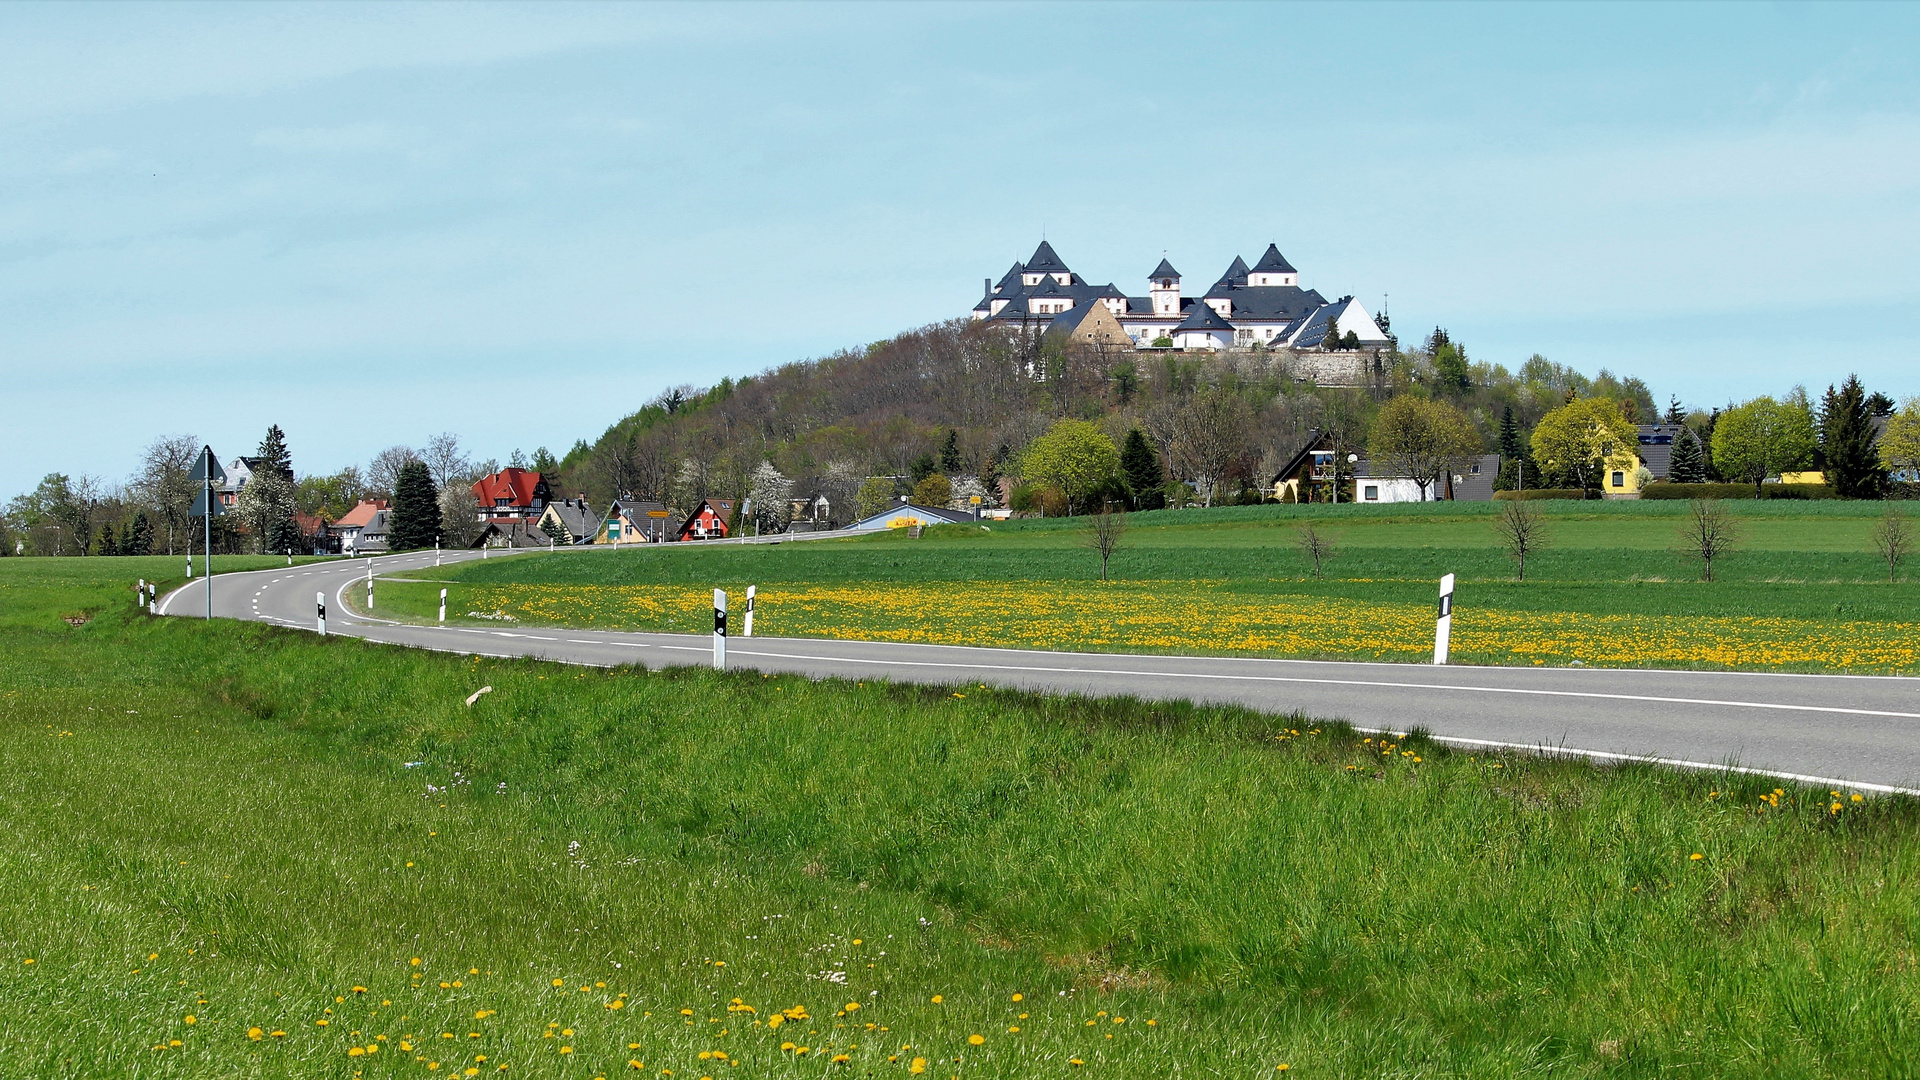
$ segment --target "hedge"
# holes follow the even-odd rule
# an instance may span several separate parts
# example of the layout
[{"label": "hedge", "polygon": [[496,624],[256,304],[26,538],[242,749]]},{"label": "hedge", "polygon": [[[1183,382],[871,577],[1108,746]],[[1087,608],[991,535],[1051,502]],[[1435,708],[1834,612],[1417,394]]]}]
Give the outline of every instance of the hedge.
[{"label": "hedge", "polygon": [[[1692,499],[1755,499],[1755,487],[1751,484],[1721,483],[1704,483],[1700,484],[1663,482],[1646,485],[1641,491],[1641,498],[1647,499],[1687,500]],[[1834,499],[1839,497],[1834,488],[1824,484],[1786,484],[1773,483],[1760,485],[1761,497],[1768,499]]]},{"label": "hedge", "polygon": [[1493,497],[1497,500],[1535,500],[1558,499],[1583,500],[1587,497],[1584,489],[1549,488],[1518,491],[1511,490],[1495,491]]}]

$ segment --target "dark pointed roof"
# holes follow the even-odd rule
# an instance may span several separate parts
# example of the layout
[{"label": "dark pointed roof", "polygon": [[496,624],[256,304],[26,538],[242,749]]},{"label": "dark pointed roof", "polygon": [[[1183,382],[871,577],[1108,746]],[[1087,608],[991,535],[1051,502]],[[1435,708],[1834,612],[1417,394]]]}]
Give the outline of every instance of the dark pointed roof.
[{"label": "dark pointed roof", "polygon": [[1234,328],[1214,310],[1211,305],[1204,302],[1194,302],[1188,311],[1186,318],[1173,329],[1177,331],[1204,330],[1230,330]]},{"label": "dark pointed roof", "polygon": [[1250,270],[1241,258],[1237,255],[1222,277],[1221,281],[1233,284],[1244,285]]},{"label": "dark pointed roof", "polygon": [[1033,255],[1026,263],[1024,271],[1028,273],[1045,273],[1064,272],[1069,269],[1058,257],[1047,241],[1043,240],[1036,249]]},{"label": "dark pointed roof", "polygon": [[1276,244],[1270,243],[1259,262],[1253,267],[1251,272],[1258,273],[1297,273],[1296,269],[1288,263],[1278,250]]},{"label": "dark pointed roof", "polygon": [[1163,257],[1159,264],[1149,275],[1150,280],[1169,278],[1177,279],[1181,276],[1178,271],[1172,267],[1167,259]]},{"label": "dark pointed roof", "polygon": [[1011,287],[1019,287],[1022,282],[1022,274],[1025,268],[1020,262],[1016,261],[1009,270],[995,286],[994,290],[997,294]]}]

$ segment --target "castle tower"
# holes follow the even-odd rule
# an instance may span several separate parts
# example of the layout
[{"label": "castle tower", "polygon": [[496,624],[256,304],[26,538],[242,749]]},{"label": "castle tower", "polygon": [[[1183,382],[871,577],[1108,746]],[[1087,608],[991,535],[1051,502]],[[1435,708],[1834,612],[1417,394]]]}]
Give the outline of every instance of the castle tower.
[{"label": "castle tower", "polygon": [[1153,310],[1154,315],[1179,315],[1181,310],[1180,301],[1180,275],[1164,257],[1149,277]]}]

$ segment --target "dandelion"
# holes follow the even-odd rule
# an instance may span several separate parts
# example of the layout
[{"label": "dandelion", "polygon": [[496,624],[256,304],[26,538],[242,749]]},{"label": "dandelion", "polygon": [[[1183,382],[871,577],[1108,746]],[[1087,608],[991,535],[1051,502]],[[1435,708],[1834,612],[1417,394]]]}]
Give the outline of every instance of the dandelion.
[{"label": "dandelion", "polygon": [[985,1038],[983,1035],[975,1033],[968,1036],[968,1043],[973,1046],[979,1046],[984,1044]]},{"label": "dandelion", "polygon": [[918,1075],[925,1072],[927,1065],[927,1060],[923,1057],[914,1057],[909,1065],[909,1070],[910,1074]]},{"label": "dandelion", "polygon": [[555,978],[551,981],[551,985],[556,988],[564,987],[564,980],[559,978]]},{"label": "dandelion", "polygon": [[562,1045],[558,1052],[563,1055],[569,1055],[574,1052],[572,1046]]},{"label": "dandelion", "polygon": [[937,994],[932,996],[931,1003],[938,1005],[943,1003],[943,995]]},{"label": "dandelion", "polygon": [[187,1014],[184,1018],[184,1023],[190,1026],[194,1025],[198,1022],[196,1016],[192,1014]]},{"label": "dandelion", "polygon": [[287,1034],[286,1031],[277,1029],[269,1033],[271,1037],[277,1039],[285,1038]]},{"label": "dandelion", "polygon": [[247,1037],[252,1041],[261,1041],[264,1036],[263,1029],[257,1027],[250,1027],[247,1031]]},{"label": "dandelion", "polygon": [[1011,996],[1011,1001],[1016,1002],[1020,1002],[1024,1000],[1024,994],[1015,992]]},{"label": "dandelion", "polygon": [[1695,852],[1689,856],[1689,861],[1701,861],[1704,857],[1703,853]]}]

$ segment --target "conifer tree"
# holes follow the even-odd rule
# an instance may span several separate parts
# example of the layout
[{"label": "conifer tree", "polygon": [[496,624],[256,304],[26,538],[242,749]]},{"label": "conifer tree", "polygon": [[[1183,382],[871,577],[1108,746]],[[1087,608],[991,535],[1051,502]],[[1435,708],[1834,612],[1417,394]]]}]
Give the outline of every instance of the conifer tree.
[{"label": "conifer tree", "polygon": [[1159,509],[1164,501],[1163,487],[1165,480],[1159,458],[1140,429],[1136,427],[1130,430],[1124,442],[1120,458],[1122,481],[1126,488],[1132,508],[1136,510]]},{"label": "conifer tree", "polygon": [[389,548],[394,551],[410,550],[434,546],[442,532],[441,513],[431,474],[424,463],[416,460],[409,462],[401,468],[396,482],[389,535]]},{"label": "conifer tree", "polygon": [[153,530],[145,511],[141,509],[136,515],[121,543],[122,554],[139,556],[152,554]]},{"label": "conifer tree", "polygon": [[1678,400],[1677,396],[1670,396],[1670,404],[1664,416],[1664,422],[1668,424],[1680,424],[1684,422],[1686,417],[1685,411]]},{"label": "conifer tree", "polygon": [[1844,498],[1881,498],[1885,493],[1887,475],[1879,460],[1868,399],[1857,375],[1850,375],[1837,391],[1830,385],[1824,397],[1819,445],[1825,456],[1829,482]]},{"label": "conifer tree", "polygon": [[940,452],[940,471],[949,476],[957,475],[963,471],[964,465],[959,448],[957,431],[949,428]]},{"label": "conifer tree", "polygon": [[1683,423],[1675,438],[1669,461],[1668,478],[1673,483],[1705,483],[1707,477],[1706,464],[1700,441],[1690,426]]},{"label": "conifer tree", "polygon": [[1504,406],[1498,433],[1499,451],[1502,457],[1508,459],[1518,457],[1521,452],[1521,440],[1518,426],[1511,405]]}]

